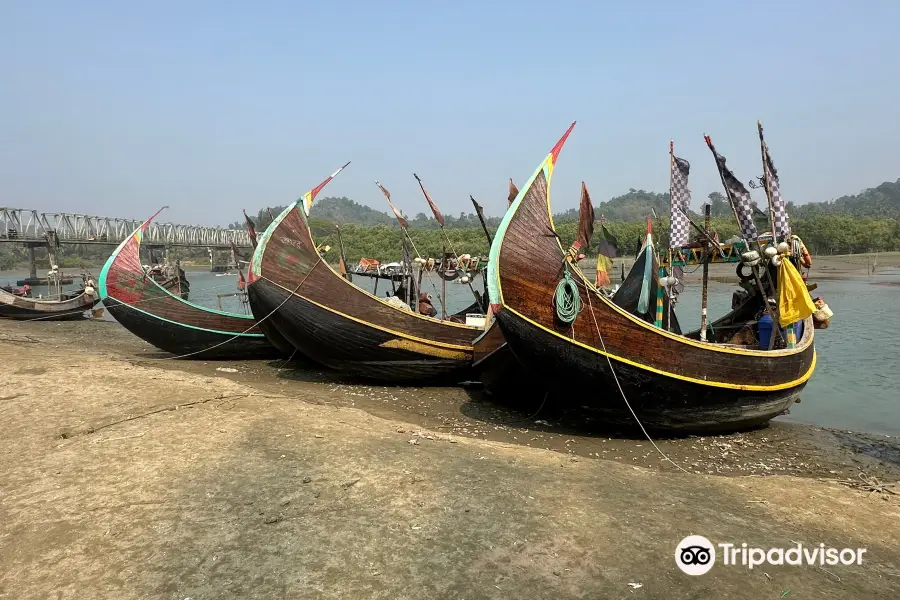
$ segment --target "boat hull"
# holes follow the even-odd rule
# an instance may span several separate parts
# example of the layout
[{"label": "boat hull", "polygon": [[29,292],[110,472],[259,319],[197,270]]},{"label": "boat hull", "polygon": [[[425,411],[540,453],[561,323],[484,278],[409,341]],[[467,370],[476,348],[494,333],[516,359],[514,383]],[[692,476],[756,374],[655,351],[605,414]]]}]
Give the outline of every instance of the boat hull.
[{"label": "boat hull", "polygon": [[[646,429],[680,434],[733,431],[756,426],[782,413],[795,401],[814,371],[816,360],[812,319],[807,317],[802,333],[791,347],[768,350],[758,347],[755,316],[767,302],[762,296],[754,296],[755,305],[742,305],[733,316],[741,316],[734,336],[754,334],[754,343],[696,340],[655,325],[657,299],[638,288],[634,304],[619,305],[594,287],[571,259],[578,247],[565,250],[555,231],[549,201],[550,176],[567,132],[528,182],[505,215],[492,244],[488,268],[490,301],[509,349],[530,374],[544,383],[556,401],[586,406],[600,412],[608,427],[630,429],[643,425]],[[571,312],[561,310],[557,301],[565,291]],[[652,249],[652,236],[648,234],[645,247]],[[590,229],[580,222],[579,232]]]},{"label": "boat hull", "polygon": [[540,402],[545,393],[542,385],[530,375],[523,365],[518,361],[506,342],[500,327],[495,319],[484,333],[473,341],[474,351],[473,367],[477,378],[490,394],[505,403],[515,406],[530,406],[536,401]]},{"label": "boat hull", "polygon": [[83,294],[71,299],[60,301],[48,301],[13,295],[0,289],[0,317],[17,320],[75,320],[84,318],[85,312],[93,308],[99,301],[99,297]]},{"label": "boat hull", "polygon": [[471,352],[442,349],[425,341],[415,342],[398,337],[395,333],[329,309],[290,292],[264,279],[258,279],[248,286],[249,301],[257,314],[271,314],[267,320],[292,346],[314,361],[355,377],[397,383],[457,383],[471,377]]},{"label": "boat hull", "polygon": [[156,347],[177,357],[205,360],[218,359],[248,359],[276,357],[278,352],[266,339],[250,315],[214,310],[189,302],[167,290],[144,271],[140,259],[140,244],[143,232],[152,220],[151,218],[122,243],[109,258],[99,277],[100,298],[112,316],[129,331]]},{"label": "boat hull", "polygon": [[203,360],[263,359],[277,357],[277,350],[260,334],[239,334],[211,331],[168,321],[147,312],[138,310],[113,298],[104,299],[104,305],[111,315],[124,327],[132,333],[159,349],[180,357]]},{"label": "boat hull", "polygon": [[568,342],[528,323],[510,311],[502,311],[497,317],[509,349],[528,372],[542,378],[542,382],[551,392],[552,402],[581,406],[600,416],[603,423],[611,429],[626,431],[639,429],[641,424],[648,432],[676,434],[707,434],[737,431],[756,427],[781,414],[797,401],[806,383],[775,391],[750,391],[699,384],[639,368],[611,358],[612,370],[606,357]]},{"label": "boat hull", "polygon": [[[252,315],[257,322],[257,326],[271,345],[277,349],[282,355],[289,356],[293,354],[298,350],[278,331],[269,315],[269,311],[264,311],[260,309],[260,304],[251,301],[250,306]],[[248,299],[252,298],[255,282],[247,286]]]}]

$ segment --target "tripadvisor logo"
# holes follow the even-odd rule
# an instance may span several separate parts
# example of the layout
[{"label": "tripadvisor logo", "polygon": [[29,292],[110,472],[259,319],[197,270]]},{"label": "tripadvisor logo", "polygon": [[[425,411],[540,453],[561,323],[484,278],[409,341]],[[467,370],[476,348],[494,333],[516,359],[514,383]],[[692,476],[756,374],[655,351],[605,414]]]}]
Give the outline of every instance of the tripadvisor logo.
[{"label": "tripadvisor logo", "polygon": [[839,548],[828,547],[823,543],[809,547],[799,543],[789,548],[768,548],[752,547],[745,543],[738,544],[724,543],[714,544],[704,536],[691,535],[680,541],[675,550],[675,563],[687,575],[702,575],[710,571],[716,563],[718,552],[723,566],[740,566],[750,569],[763,565],[789,565],[794,566],[807,565],[828,566],[861,564],[865,548]]}]

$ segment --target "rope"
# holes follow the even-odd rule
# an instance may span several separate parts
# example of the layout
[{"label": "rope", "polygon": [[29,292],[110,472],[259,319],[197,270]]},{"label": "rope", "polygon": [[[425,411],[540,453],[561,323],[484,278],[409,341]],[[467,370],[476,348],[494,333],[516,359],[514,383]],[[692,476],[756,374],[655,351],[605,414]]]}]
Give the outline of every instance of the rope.
[{"label": "rope", "polygon": [[189,357],[198,354],[214,349],[232,341],[247,333],[274,314],[286,303],[293,297],[303,284],[308,277],[322,260],[321,254],[318,260],[300,282],[286,297],[283,301],[270,312],[250,327],[243,331],[227,339],[208,348],[186,354],[163,358],[159,360],[172,360]]},{"label": "rope", "polygon": [[628,401],[620,382],[613,367],[612,362],[606,350],[605,343],[594,313],[591,300],[591,294],[590,290],[586,290],[590,310],[598,337],[600,341],[603,352],[608,364],[610,371],[613,375],[616,384],[624,402],[647,439],[660,455],[667,461],[683,472],[690,474],[691,473],[676,463],[662,451],[650,436],[643,425]]},{"label": "rope", "polygon": [[580,294],[577,285],[571,275],[568,265],[565,265],[563,276],[556,288],[553,302],[556,312],[557,318],[562,322],[566,324],[572,324],[582,309]]}]

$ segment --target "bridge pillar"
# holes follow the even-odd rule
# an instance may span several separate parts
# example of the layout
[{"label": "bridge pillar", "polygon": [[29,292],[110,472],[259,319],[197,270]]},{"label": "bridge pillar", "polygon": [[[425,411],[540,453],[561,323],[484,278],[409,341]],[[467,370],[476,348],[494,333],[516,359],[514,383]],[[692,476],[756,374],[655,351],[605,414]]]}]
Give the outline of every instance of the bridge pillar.
[{"label": "bridge pillar", "polygon": [[35,245],[28,245],[29,255],[29,278],[36,279],[37,277],[36,259],[35,252]]}]

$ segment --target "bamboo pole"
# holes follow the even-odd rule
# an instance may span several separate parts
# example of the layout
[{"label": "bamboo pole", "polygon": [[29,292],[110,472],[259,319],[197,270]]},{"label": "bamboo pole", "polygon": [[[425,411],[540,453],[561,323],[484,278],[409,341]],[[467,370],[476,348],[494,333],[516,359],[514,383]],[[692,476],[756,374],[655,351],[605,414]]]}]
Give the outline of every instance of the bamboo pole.
[{"label": "bamboo pole", "polygon": [[[667,315],[666,330],[671,331],[672,301],[673,297],[672,291],[673,286],[666,286],[666,292],[668,301],[667,308]],[[672,263],[673,257],[671,247],[668,251],[668,263],[672,274],[674,275],[674,268],[672,267]]]},{"label": "bamboo pole", "polygon": [[[700,341],[707,342],[707,325],[708,283],[708,272],[710,259],[711,255],[709,254],[711,247],[705,240],[704,245],[707,250],[703,265],[702,274],[701,309]],[[709,232],[711,213],[711,206],[708,202],[704,207],[705,217],[705,231],[708,237]]]},{"label": "bamboo pole", "polygon": [[[441,268],[444,275],[446,275],[446,247],[442,247],[442,264]],[[446,295],[446,280],[444,276],[440,277],[441,281],[441,295],[445,297]],[[446,319],[446,309],[444,304],[442,300],[441,307],[441,318],[442,320]]]},{"label": "bamboo pole", "polygon": [[[759,291],[762,296],[765,310],[773,320],[773,330],[777,330],[777,335],[781,336],[781,332],[777,328],[777,321],[776,316],[769,305],[769,298],[764,289],[759,274],[758,266],[752,266],[751,268]],[[717,170],[720,176],[720,180],[726,192],[726,196],[732,209],[732,211],[739,226],[740,222],[736,211],[734,199],[730,190],[726,184],[724,175],[719,167],[717,160]],[[760,240],[757,237],[756,244],[760,256],[764,261],[765,257]],[[709,137],[705,135],[704,138],[715,159],[716,153]],[[749,240],[744,240],[747,244],[746,249],[750,251]],[[705,333],[701,330],[701,336],[705,337]],[[706,266],[704,266],[704,278],[706,273]],[[708,226],[706,234],[709,239]]]},{"label": "bamboo pole", "polygon": [[768,170],[766,159],[766,146],[764,141],[763,128],[761,123],[758,119],[758,132],[760,140],[760,147],[763,166],[764,188],[769,208],[769,222],[771,229],[773,242],[773,246],[777,246],[778,241],[775,229],[774,214],[774,209],[771,190],[771,182],[766,174]]}]

